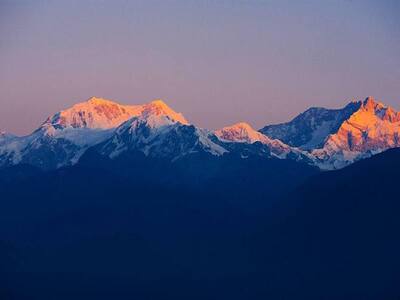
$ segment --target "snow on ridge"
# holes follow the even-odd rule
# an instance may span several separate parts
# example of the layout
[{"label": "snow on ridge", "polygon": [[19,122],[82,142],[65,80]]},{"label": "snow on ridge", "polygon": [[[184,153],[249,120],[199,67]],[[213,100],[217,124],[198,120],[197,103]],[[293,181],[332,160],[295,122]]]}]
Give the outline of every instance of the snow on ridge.
[{"label": "snow on ridge", "polygon": [[132,149],[143,152],[146,156],[156,156],[168,158],[174,161],[186,155],[195,153],[202,151],[218,156],[228,151],[210,139],[210,133],[206,130],[191,125],[177,113],[172,113],[166,108],[164,103],[157,102],[151,103],[148,108],[151,113],[144,113],[140,116],[132,118],[124,123],[115,130],[115,134],[101,145],[100,152],[104,155],[115,158],[121,154]]},{"label": "snow on ridge", "polygon": [[15,164],[22,162],[32,163],[44,168],[53,168],[76,163],[85,150],[106,140],[111,137],[119,126],[132,119],[140,117],[152,122],[154,126],[169,122],[179,122],[183,124],[189,124],[183,115],[172,110],[163,101],[158,99],[145,104],[135,105],[123,105],[107,99],[96,97],[92,97],[87,100],[57,113],[50,117],[36,130],[30,135],[11,139],[5,134],[0,135],[0,165]]},{"label": "snow on ridge", "polygon": [[92,97],[86,101],[76,104],[69,108],[61,111],[47,119],[44,125],[51,125],[58,129],[62,129],[70,127],[75,128],[108,129],[115,128],[131,118],[140,116],[153,114],[158,115],[165,115],[184,124],[188,124],[187,120],[183,116],[183,115],[174,111],[161,100],[159,99],[153,101],[145,104],[135,105],[123,105],[107,99]]},{"label": "snow on ridge", "polygon": [[368,96],[362,103],[361,107],[346,120],[341,125],[336,133],[330,135],[322,147],[318,149],[314,149],[311,153],[315,156],[318,166],[323,169],[336,169],[341,168],[357,160],[368,157],[394,147],[400,147],[400,113]]},{"label": "snow on ridge", "polygon": [[248,123],[244,122],[240,122],[233,125],[225,127],[214,132],[218,139],[223,142],[238,143],[242,143],[253,144],[259,142],[267,147],[270,151],[271,156],[282,159],[287,159],[289,154],[293,154],[295,156],[299,159],[304,159],[311,160],[308,153],[296,147],[292,147],[288,145],[277,139],[272,139],[262,133],[257,131],[251,127]]},{"label": "snow on ridge", "polygon": [[[238,147],[234,145],[228,147],[226,143],[244,143],[248,144],[261,143],[265,152],[282,159],[297,157],[306,158],[322,169],[338,169],[358,160],[394,147],[400,147],[400,113],[370,97],[362,101],[353,101],[341,110],[329,110],[322,108],[311,108],[296,118],[300,123],[293,124],[285,123],[283,127],[274,128],[275,133],[280,135],[289,133],[288,139],[297,141],[301,146],[290,146],[279,138],[274,138],[253,129],[248,123],[242,122],[211,132],[190,125],[183,115],[172,110],[166,103],[159,99],[141,105],[123,105],[100,97],[92,97],[86,101],[76,104],[50,117],[33,134],[23,137],[17,137],[0,131],[0,167],[4,161],[16,163],[40,159],[40,164],[45,164],[42,157],[55,157],[57,167],[75,163],[87,148],[100,144],[123,132],[147,155],[153,151],[155,154],[180,156],[200,151],[204,151],[214,155],[219,155]],[[128,141],[118,140],[119,144]]]},{"label": "snow on ridge", "polygon": [[269,143],[270,139],[261,133],[255,130],[247,123],[243,122],[239,122],[230,126],[225,127],[214,132],[218,138],[224,141],[235,142],[253,143],[256,142]]}]

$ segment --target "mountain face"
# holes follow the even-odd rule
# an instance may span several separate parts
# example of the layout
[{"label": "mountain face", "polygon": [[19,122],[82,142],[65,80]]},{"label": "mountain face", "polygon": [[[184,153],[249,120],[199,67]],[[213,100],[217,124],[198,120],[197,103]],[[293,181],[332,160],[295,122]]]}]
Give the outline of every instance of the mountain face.
[{"label": "mountain face", "polygon": [[137,116],[141,114],[146,107],[143,105],[121,105],[111,101],[102,98],[92,97],[85,102],[77,104],[68,109],[62,111],[47,119],[44,125],[50,125],[56,129],[77,128],[104,129],[113,129],[134,116]]},{"label": "mountain face", "polygon": [[321,169],[336,169],[341,168],[353,162],[361,159],[384,151],[391,148],[400,147],[400,113],[393,110],[394,109],[375,101],[371,96],[360,104],[360,108],[344,121],[335,133],[328,136],[324,144],[320,149],[316,149],[311,152],[317,160],[316,163]]},{"label": "mountain face", "polygon": [[[291,147],[276,139],[272,139],[255,130],[247,123],[241,122],[215,131],[215,135],[233,152],[237,151],[241,148],[240,144],[251,144],[258,143],[259,154],[282,159],[290,158],[298,160],[305,159],[309,161],[310,157],[307,157],[307,153],[294,147]],[[246,157],[246,153],[243,153],[242,157]],[[253,154],[255,154],[253,150]]]},{"label": "mountain face", "polygon": [[141,108],[136,106],[124,106],[116,104],[108,100],[92,97],[85,102],[77,104],[48,118],[41,126],[30,135],[6,140],[0,147],[0,166],[8,166],[18,164],[29,164],[44,169],[52,169],[75,163],[87,148],[103,140],[111,134],[113,126],[130,118],[131,116],[139,114]]},{"label": "mountain face", "polygon": [[[105,99],[92,97],[86,101],[75,105],[50,117],[35,131],[30,135],[23,137],[0,137],[0,166],[8,166],[18,164],[29,164],[44,169],[53,169],[68,165],[75,164],[86,150],[91,147],[106,140],[111,137],[117,127],[131,118],[143,115],[147,116],[151,113],[156,115],[160,112],[153,107],[158,107],[162,101],[156,100],[150,103],[142,105],[121,105]],[[170,108],[164,107],[165,111],[181,122],[187,125],[187,122],[182,115],[174,112]]]},{"label": "mountain face", "polygon": [[399,147],[400,127],[400,113],[378,102],[373,97],[369,97],[363,101],[352,102],[342,109],[332,110],[321,108],[312,108],[301,114],[289,123],[267,126],[259,131],[272,138],[278,138],[292,146],[297,146],[301,149],[308,151],[313,159],[313,163],[322,169],[340,169],[354,162],[391,148]]},{"label": "mountain face", "polygon": [[322,146],[328,136],[336,132],[343,122],[349,118],[354,112],[358,110],[360,106],[360,102],[351,102],[348,105],[341,109],[311,108],[293,119],[293,120],[287,123],[266,126],[260,130],[260,132],[271,138],[280,140],[288,145],[306,150],[314,149]]},{"label": "mountain face", "polygon": [[205,130],[201,129],[189,124],[182,115],[178,114],[172,110],[162,101],[152,102],[143,112],[142,115],[133,118],[119,126],[110,138],[96,147],[98,152],[111,158],[115,158],[124,153],[138,151],[150,157],[166,158],[171,160],[175,160],[184,156],[201,152],[219,156],[227,152],[223,147],[212,141],[213,137],[211,133]]},{"label": "mountain face", "polygon": [[219,141],[212,133],[189,124],[182,114],[175,112],[161,100],[157,100],[141,105],[121,105],[105,99],[92,97],[85,102],[77,104],[48,118],[37,130],[30,135],[23,137],[9,137],[3,134],[0,138],[0,166],[8,166],[18,164],[29,164],[47,170],[75,164],[88,149],[94,146],[101,154],[114,158],[125,152],[139,151],[150,157],[166,158],[174,160],[187,155],[202,152],[218,156],[228,151],[216,142]]}]

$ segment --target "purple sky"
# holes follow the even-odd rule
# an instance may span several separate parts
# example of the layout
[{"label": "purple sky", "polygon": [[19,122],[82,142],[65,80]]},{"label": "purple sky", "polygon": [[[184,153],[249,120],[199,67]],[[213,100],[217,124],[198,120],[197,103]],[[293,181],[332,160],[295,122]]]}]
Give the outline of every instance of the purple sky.
[{"label": "purple sky", "polygon": [[94,95],[117,100],[122,103],[142,103],[161,97],[174,109],[183,113],[190,122],[211,129],[245,120],[257,128],[267,124],[288,120],[310,106],[342,107],[347,101],[371,95],[400,110],[400,1],[395,0],[299,1],[224,0],[140,1],[26,1],[0,0],[0,129],[19,134],[31,133],[49,115]]}]

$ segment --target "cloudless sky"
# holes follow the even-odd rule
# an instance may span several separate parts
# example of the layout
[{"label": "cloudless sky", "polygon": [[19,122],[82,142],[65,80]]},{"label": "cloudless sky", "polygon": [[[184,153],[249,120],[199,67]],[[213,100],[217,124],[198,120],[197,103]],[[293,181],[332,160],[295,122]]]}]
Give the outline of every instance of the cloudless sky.
[{"label": "cloudless sky", "polygon": [[266,124],[287,121],[310,106],[341,107],[351,100],[371,95],[400,110],[400,0],[340,0],[314,1],[282,0],[270,1],[252,0],[230,1],[226,0],[138,1],[40,1],[0,0],[0,129],[19,134],[26,134],[38,127],[49,115],[95,95],[125,103],[138,104],[161,98],[174,109],[183,113],[193,124],[212,129],[245,120],[258,129]]}]

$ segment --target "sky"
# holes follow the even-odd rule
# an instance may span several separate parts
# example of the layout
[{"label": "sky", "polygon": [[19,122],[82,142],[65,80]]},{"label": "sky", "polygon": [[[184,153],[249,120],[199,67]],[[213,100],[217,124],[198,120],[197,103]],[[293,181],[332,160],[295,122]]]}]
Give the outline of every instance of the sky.
[{"label": "sky", "polygon": [[190,122],[204,128],[214,129],[244,120],[258,129],[267,124],[287,121],[311,106],[338,108],[355,99],[359,100],[371,95],[396,109],[400,109],[400,0],[360,0],[294,1],[229,0],[95,1],[41,1],[0,0],[0,129],[20,135],[32,132],[50,115],[93,96],[103,97],[127,104],[141,104],[160,97],[177,112],[182,112]]}]

